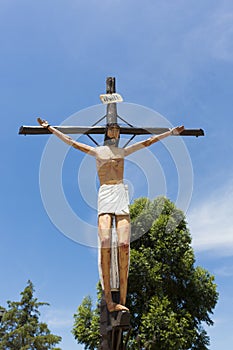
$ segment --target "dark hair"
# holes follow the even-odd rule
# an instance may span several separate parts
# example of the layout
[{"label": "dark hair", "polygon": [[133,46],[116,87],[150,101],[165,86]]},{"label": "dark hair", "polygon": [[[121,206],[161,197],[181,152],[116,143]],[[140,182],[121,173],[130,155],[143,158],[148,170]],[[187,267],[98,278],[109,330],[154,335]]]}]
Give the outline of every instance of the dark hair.
[{"label": "dark hair", "polygon": [[[104,141],[104,145],[110,145],[114,143],[111,143],[112,137],[111,139],[108,135],[108,129],[111,128],[118,128],[116,129],[120,130],[120,126],[116,123],[109,123],[111,124],[107,124],[105,131]],[[115,142],[115,146],[118,147],[120,136],[120,132],[118,138]]]}]

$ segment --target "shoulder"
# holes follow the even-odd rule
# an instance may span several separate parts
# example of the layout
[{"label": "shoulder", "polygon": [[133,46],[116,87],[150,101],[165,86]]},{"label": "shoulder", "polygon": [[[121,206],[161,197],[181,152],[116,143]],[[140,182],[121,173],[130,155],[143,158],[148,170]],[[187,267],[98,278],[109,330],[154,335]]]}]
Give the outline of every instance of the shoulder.
[{"label": "shoulder", "polygon": [[106,153],[108,151],[108,147],[106,146],[99,146],[95,148],[96,152],[96,154]]}]

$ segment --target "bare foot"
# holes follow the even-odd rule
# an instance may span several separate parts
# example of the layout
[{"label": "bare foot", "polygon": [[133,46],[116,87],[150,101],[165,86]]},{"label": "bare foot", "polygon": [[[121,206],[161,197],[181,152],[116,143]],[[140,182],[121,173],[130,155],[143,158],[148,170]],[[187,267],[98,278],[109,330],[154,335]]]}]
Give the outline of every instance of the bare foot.
[{"label": "bare foot", "polygon": [[112,302],[108,303],[107,305],[109,312],[120,311],[125,311],[129,312],[129,309],[123,305]]}]

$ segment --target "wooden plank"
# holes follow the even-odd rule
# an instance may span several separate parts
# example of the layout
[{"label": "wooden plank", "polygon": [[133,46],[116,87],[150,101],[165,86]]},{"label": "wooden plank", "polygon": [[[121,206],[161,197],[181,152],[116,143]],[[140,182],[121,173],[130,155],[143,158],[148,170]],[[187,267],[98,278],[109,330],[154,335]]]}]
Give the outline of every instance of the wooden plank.
[{"label": "wooden plank", "polygon": [[[105,127],[101,126],[96,126],[92,127],[86,126],[53,126],[58,130],[66,134],[105,134]],[[124,127],[120,126],[120,134],[126,134],[131,135],[133,134],[137,135],[156,134],[160,134],[165,132],[169,130],[169,128],[149,127]],[[19,130],[19,135],[32,135],[51,134],[50,131],[40,126],[21,126]],[[184,129],[184,131],[179,135],[184,136],[204,136],[204,131],[201,129]],[[172,135],[175,136],[180,136],[178,135]]]},{"label": "wooden plank", "polygon": [[[65,134],[104,134],[105,132],[105,127],[96,126],[92,127],[84,126],[55,126],[53,127]],[[52,133],[47,129],[46,129],[41,126],[21,126],[19,130],[19,134],[29,135],[50,134]]]}]

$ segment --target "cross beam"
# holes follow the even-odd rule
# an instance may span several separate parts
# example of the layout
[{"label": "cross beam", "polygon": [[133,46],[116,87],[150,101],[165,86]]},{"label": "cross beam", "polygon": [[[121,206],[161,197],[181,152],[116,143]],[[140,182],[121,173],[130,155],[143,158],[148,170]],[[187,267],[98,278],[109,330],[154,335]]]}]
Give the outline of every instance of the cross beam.
[{"label": "cross beam", "polygon": [[[66,134],[84,134],[88,135],[93,134],[104,134],[106,129],[104,126],[95,126],[91,127],[87,126],[53,126],[58,130]],[[120,126],[120,134],[137,135],[156,134],[160,134],[165,132],[169,130],[169,128],[157,127],[124,127]],[[44,128],[40,126],[21,126],[19,130],[19,134],[24,135],[31,135],[52,134],[49,130]],[[178,135],[173,136],[204,136],[204,131],[201,129],[185,129]]]},{"label": "cross beam", "polygon": [[[107,103],[107,112],[105,116],[104,116],[92,126],[55,126],[55,128],[62,132],[66,134],[82,134],[87,135],[91,138],[89,135],[105,134],[106,130],[106,126],[98,126],[96,125],[106,117],[106,125],[113,123],[117,123],[118,118],[125,122],[129,126],[120,126],[120,134],[137,136],[136,135],[156,134],[160,134],[165,132],[169,130],[169,128],[157,127],[136,127],[130,124],[122,118],[117,114],[117,108],[116,103]],[[41,126],[21,126],[19,130],[19,135],[31,135],[52,134],[49,130],[44,128]],[[106,95],[101,96],[113,96],[116,92],[115,81],[115,77],[108,77],[106,80]],[[184,129],[182,133],[181,133],[176,136],[204,136],[204,131],[201,129]]]}]

